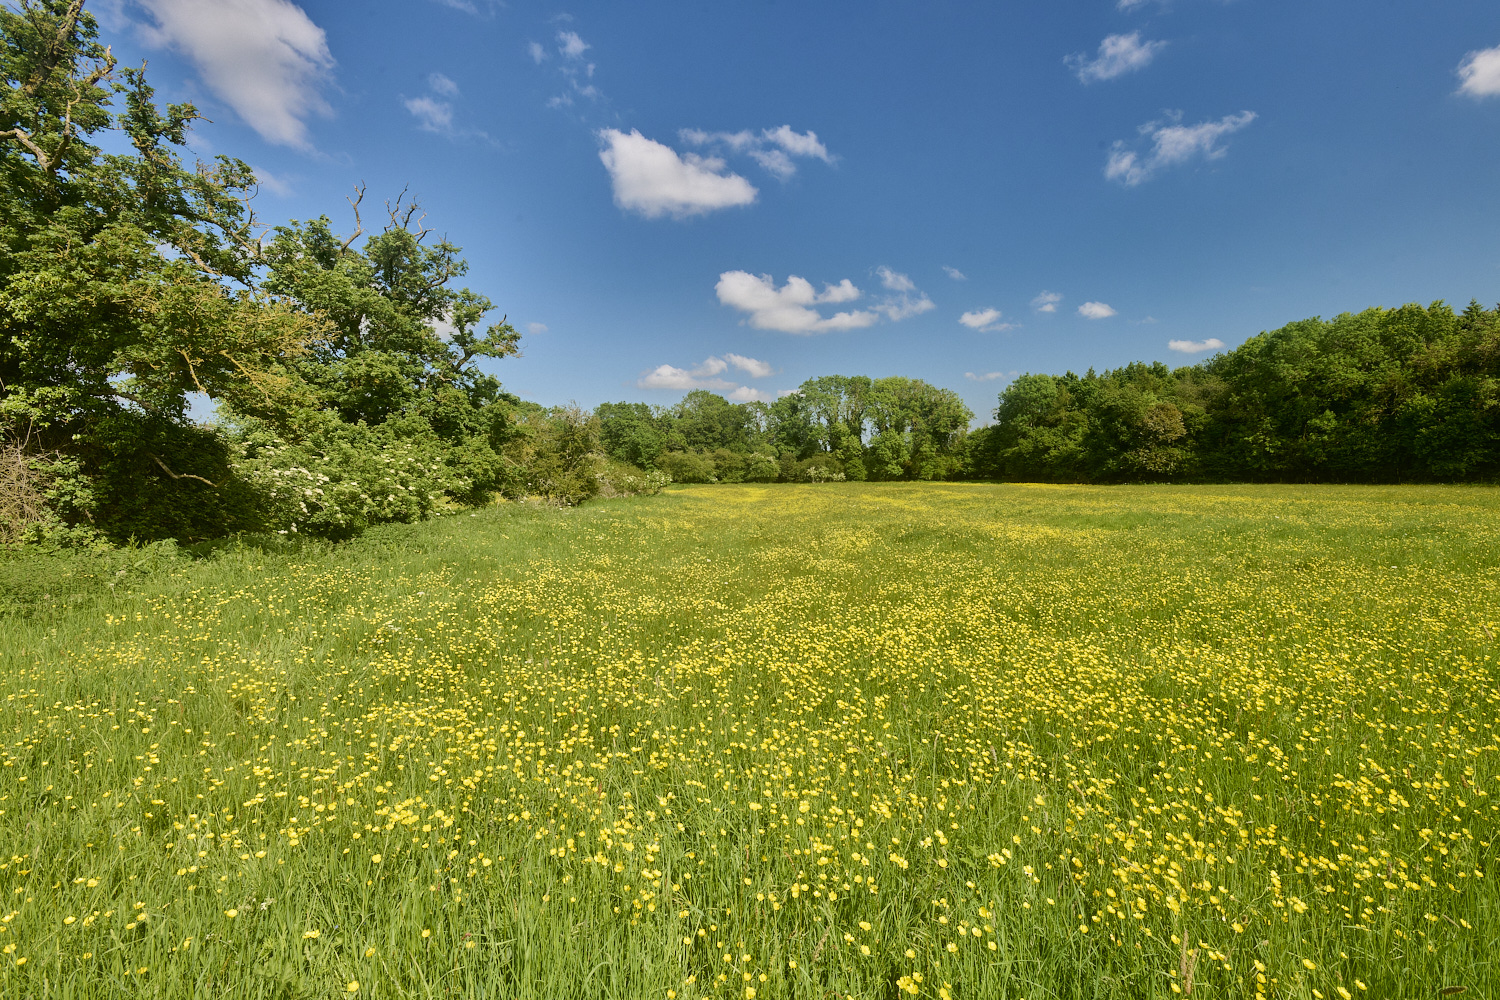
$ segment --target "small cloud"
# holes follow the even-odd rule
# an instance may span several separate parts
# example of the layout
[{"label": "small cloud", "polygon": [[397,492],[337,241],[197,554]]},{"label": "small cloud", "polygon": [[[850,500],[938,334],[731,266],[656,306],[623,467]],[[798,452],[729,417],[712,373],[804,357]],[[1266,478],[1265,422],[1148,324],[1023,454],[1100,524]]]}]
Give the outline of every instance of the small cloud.
[{"label": "small cloud", "polygon": [[1245,127],[1258,118],[1254,112],[1246,111],[1217,120],[1186,126],[1180,124],[1181,112],[1171,112],[1165,121],[1154,121],[1139,127],[1140,134],[1151,139],[1152,150],[1143,157],[1122,141],[1114,143],[1106,164],[1105,177],[1127,186],[1135,186],[1149,179],[1162,168],[1180,164],[1197,157],[1212,161],[1224,157],[1227,151],[1218,144],[1220,139]]},{"label": "small cloud", "polygon": [[1216,338],[1210,338],[1202,341],[1178,340],[1172,340],[1168,342],[1169,349],[1173,351],[1190,354],[1201,353],[1213,350],[1222,350],[1225,346],[1224,342]]},{"label": "small cloud", "polygon": [[453,108],[450,103],[425,96],[416,98],[408,99],[403,102],[407,110],[417,119],[418,125],[422,130],[443,134],[452,133]]},{"label": "small cloud", "polygon": [[1129,12],[1145,5],[1150,0],[1117,0],[1117,9],[1123,12]]},{"label": "small cloud", "polygon": [[548,58],[547,52],[544,46],[535,41],[528,42],[527,52],[536,64],[540,64]]},{"label": "small cloud", "polygon": [[964,373],[965,378],[972,381],[981,382],[992,381],[1007,377],[1014,377],[1014,372],[1008,373],[996,371],[979,374],[968,372]]},{"label": "small cloud", "polygon": [[959,318],[959,322],[969,328],[981,332],[999,332],[1014,329],[1016,324],[999,322],[1002,316],[1002,311],[992,308],[965,312]]},{"label": "small cloud", "polygon": [[766,402],[772,402],[776,397],[766,392],[747,386],[740,386],[727,394],[726,398],[731,401],[741,403],[757,401]]},{"label": "small cloud", "polygon": [[943,265],[942,269],[952,280],[959,281],[963,281],[967,280],[967,276],[963,272],[956,268],[947,265]]},{"label": "small cloud", "polygon": [[432,72],[428,78],[428,85],[430,90],[437,94],[450,97],[457,96],[459,92],[459,87],[452,79],[439,72]]},{"label": "small cloud", "polygon": [[725,208],[752,204],[756,199],[758,190],[740,175],[727,171],[725,162],[721,159],[690,154],[680,155],[670,147],[645,137],[634,129],[628,134],[615,129],[604,129],[596,134],[604,145],[599,155],[611,178],[615,202],[622,209],[637,212],[647,218],[656,218],[666,215],[680,219]]},{"label": "small cloud", "polygon": [[795,395],[800,395],[800,389],[783,389],[777,391],[777,398],[782,398]]},{"label": "small cloud", "polygon": [[1474,51],[1467,54],[1457,71],[1460,81],[1459,93],[1476,98],[1500,96],[1500,45],[1492,48]]},{"label": "small cloud", "polygon": [[562,31],[557,34],[558,50],[563,57],[570,59],[580,59],[586,50],[590,48],[590,44],[584,41],[576,31]]},{"label": "small cloud", "polygon": [[923,293],[917,287],[907,275],[882,265],[876,268],[876,274],[880,277],[882,286],[889,291],[895,293],[873,307],[877,310],[894,322],[935,309],[935,304]]},{"label": "small cloud", "polygon": [[664,364],[642,375],[636,383],[638,387],[646,389],[690,390],[695,389],[725,390],[734,388],[736,384],[718,377],[729,367],[724,361],[715,357],[710,357],[701,364],[690,369],[686,369]]},{"label": "small cloud", "polygon": [[769,376],[774,372],[772,366],[762,361],[732,353],[725,353],[724,358],[731,366],[748,374],[753,378],[759,378]]},{"label": "small cloud", "polygon": [[786,180],[797,172],[793,157],[815,158],[831,164],[834,158],[813,131],[798,133],[787,124],[773,129],[764,129],[757,133],[747,130],[736,132],[710,132],[699,129],[682,129],[679,133],[680,140],[690,145],[716,147],[719,151],[747,155],[763,168],[781,180]]},{"label": "small cloud", "polygon": [[802,335],[808,335],[869,327],[878,321],[878,314],[870,310],[842,311],[826,317],[815,306],[853,301],[863,294],[847,278],[835,285],[829,284],[819,293],[807,279],[792,275],[779,289],[770,275],[754,275],[741,270],[723,272],[714,288],[720,302],[748,315],[747,321],[751,327]]},{"label": "small cloud", "polygon": [[527,324],[526,331],[532,335],[539,335],[548,332],[549,328],[546,324],[539,322],[532,322]]},{"label": "small cloud", "polygon": [[1078,307],[1077,312],[1080,316],[1093,320],[1105,319],[1117,315],[1117,311],[1106,303],[1093,301],[1088,301]]},{"label": "small cloud", "polygon": [[883,265],[875,269],[881,280],[882,286],[891,291],[908,293],[916,291],[916,286],[907,275],[896,272]]},{"label": "small cloud", "polygon": [[1064,299],[1061,294],[1044,290],[1031,300],[1030,304],[1034,311],[1041,313],[1056,313],[1058,304]]},{"label": "small cloud", "polygon": [[1086,84],[1093,82],[1111,80],[1128,73],[1144,69],[1168,43],[1164,41],[1141,41],[1140,32],[1133,32],[1129,34],[1117,34],[1106,37],[1099,45],[1097,56],[1091,60],[1085,54],[1073,54],[1064,60],[1075,72],[1079,80]]}]

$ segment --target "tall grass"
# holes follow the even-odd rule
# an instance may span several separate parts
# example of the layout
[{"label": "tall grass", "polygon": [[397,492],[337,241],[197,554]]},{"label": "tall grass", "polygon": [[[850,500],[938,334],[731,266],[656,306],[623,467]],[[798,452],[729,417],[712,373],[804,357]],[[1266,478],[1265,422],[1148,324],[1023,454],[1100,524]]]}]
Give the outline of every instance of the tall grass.
[{"label": "tall grass", "polygon": [[0,624],[0,992],[8,997],[187,996],[742,997],[1403,997],[1500,995],[1494,951],[1499,702],[1500,494],[1468,488],[1109,488],[845,484],[692,488],[561,511],[512,506],[377,532],[344,547],[236,547],[143,565],[12,557],[0,573],[23,596]]}]

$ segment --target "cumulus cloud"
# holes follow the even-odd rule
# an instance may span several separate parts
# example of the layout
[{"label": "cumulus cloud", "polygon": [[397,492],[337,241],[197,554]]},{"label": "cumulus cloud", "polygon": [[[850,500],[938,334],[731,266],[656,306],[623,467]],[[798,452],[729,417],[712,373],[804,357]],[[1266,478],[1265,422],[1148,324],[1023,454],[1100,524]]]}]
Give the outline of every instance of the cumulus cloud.
[{"label": "cumulus cloud", "polygon": [[956,268],[947,265],[943,265],[943,270],[952,280],[959,281],[967,280],[967,276],[963,272]]},{"label": "cumulus cloud", "polygon": [[210,4],[195,0],[137,0],[155,22],[142,28],[146,44],[180,51],[195,66],[204,84],[267,142],[302,149],[311,148],[306,121],[312,115],[326,116],[332,113],[320,90],[329,80],[334,64],[324,33],[301,8],[286,0],[221,0]]},{"label": "cumulus cloud", "polygon": [[532,322],[527,324],[526,328],[528,333],[534,335],[542,334],[548,332],[549,328],[546,324],[539,322]]},{"label": "cumulus cloud", "polygon": [[774,372],[772,366],[765,362],[752,358],[732,353],[726,353],[723,358],[731,366],[748,374],[753,378],[759,378],[769,376]]},{"label": "cumulus cloud", "polygon": [[679,368],[665,363],[642,375],[637,382],[638,387],[648,389],[690,390],[695,389],[725,390],[734,388],[736,384],[718,377],[729,368],[725,361],[716,357],[710,357],[700,364],[690,369]]},{"label": "cumulus cloud", "polygon": [[1225,346],[1224,342],[1216,338],[1209,338],[1202,341],[1178,340],[1172,340],[1168,342],[1169,349],[1178,352],[1190,354],[1201,353],[1212,350],[1222,350]]},{"label": "cumulus cloud", "polygon": [[1058,303],[1064,298],[1061,294],[1044,290],[1031,300],[1030,304],[1034,311],[1041,313],[1056,313]]},{"label": "cumulus cloud", "polygon": [[834,158],[813,131],[798,133],[787,124],[773,129],[764,129],[757,133],[747,130],[736,132],[710,132],[698,129],[683,129],[678,133],[681,141],[690,145],[714,147],[719,150],[750,156],[760,166],[781,180],[789,179],[797,170],[793,157],[815,158],[831,164]]},{"label": "cumulus cloud", "polygon": [[1117,315],[1117,311],[1106,303],[1094,301],[1088,301],[1078,307],[1077,312],[1080,316],[1093,320],[1105,319]]},{"label": "cumulus cloud", "polygon": [[1168,43],[1164,41],[1142,41],[1139,31],[1128,34],[1117,34],[1108,36],[1100,42],[1097,55],[1092,59],[1081,53],[1068,56],[1065,61],[1075,72],[1079,80],[1086,84],[1093,82],[1111,80],[1128,73],[1144,69]]},{"label": "cumulus cloud", "polygon": [[1459,92],[1471,97],[1478,98],[1500,96],[1500,44],[1495,47],[1468,53],[1456,71],[1460,80]]},{"label": "cumulus cloud", "polygon": [[702,389],[727,393],[727,398],[737,402],[745,402],[757,400],[768,401],[775,397],[749,386],[740,385],[720,377],[731,367],[744,371],[754,377],[762,377],[772,374],[771,366],[758,360],[727,352],[723,357],[709,357],[700,364],[689,369],[664,364],[642,375],[637,381],[637,386],[644,389],[661,389],[683,391]]},{"label": "cumulus cloud", "polygon": [[999,310],[992,308],[965,312],[959,318],[959,322],[969,328],[981,332],[999,332],[1014,329],[1016,324],[1000,322],[1003,313]]},{"label": "cumulus cloud", "polygon": [[882,265],[876,268],[876,274],[880,277],[883,288],[894,293],[873,307],[894,322],[935,309],[935,304],[919,290],[909,276]]},{"label": "cumulus cloud", "polygon": [[1006,373],[1006,372],[995,371],[978,374],[971,372],[964,372],[965,378],[973,381],[980,382],[991,381],[1003,378],[1015,376],[1015,372]]},{"label": "cumulus cloud", "polygon": [[1195,158],[1214,160],[1224,157],[1227,151],[1219,143],[1220,139],[1249,125],[1257,116],[1254,112],[1245,111],[1216,121],[1208,121],[1189,126],[1180,124],[1181,112],[1174,112],[1164,121],[1154,121],[1140,127],[1138,131],[1151,142],[1151,151],[1143,156],[1122,141],[1115,143],[1106,162],[1105,177],[1127,186],[1135,186],[1148,180],[1163,168],[1181,164]]},{"label": "cumulus cloud", "polygon": [[725,208],[752,204],[756,199],[758,190],[744,177],[728,171],[722,159],[689,154],[680,155],[670,147],[645,137],[635,130],[625,133],[615,129],[604,129],[597,134],[604,146],[599,155],[611,178],[615,202],[621,208],[653,219],[665,215],[681,219]]},{"label": "cumulus cloud", "polygon": [[841,311],[825,317],[815,306],[852,302],[863,294],[847,278],[835,285],[828,283],[820,293],[806,279],[793,275],[779,289],[770,275],[753,275],[740,269],[721,273],[715,291],[721,303],[747,314],[747,321],[752,327],[802,335],[809,335],[867,327],[876,323],[880,315],[872,310]]}]

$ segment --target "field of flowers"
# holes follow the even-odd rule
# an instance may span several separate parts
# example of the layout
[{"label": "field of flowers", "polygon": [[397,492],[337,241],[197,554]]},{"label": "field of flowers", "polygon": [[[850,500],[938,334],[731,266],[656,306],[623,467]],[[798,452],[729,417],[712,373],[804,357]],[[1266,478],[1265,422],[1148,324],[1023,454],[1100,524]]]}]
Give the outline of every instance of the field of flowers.
[{"label": "field of flowers", "polygon": [[561,511],[512,505],[374,533],[342,548],[279,555],[246,547],[0,625],[0,991],[6,997],[170,997],[945,998],[1500,996],[1500,862],[1500,492],[1466,488],[1120,487],[826,484],[692,488]]}]

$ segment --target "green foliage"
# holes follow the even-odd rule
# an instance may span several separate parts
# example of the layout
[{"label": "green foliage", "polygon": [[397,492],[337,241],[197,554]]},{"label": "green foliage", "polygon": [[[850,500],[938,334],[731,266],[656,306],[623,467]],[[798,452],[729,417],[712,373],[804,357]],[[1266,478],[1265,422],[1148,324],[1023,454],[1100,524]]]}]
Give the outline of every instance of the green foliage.
[{"label": "green foliage", "polygon": [[[282,366],[301,351],[314,332],[304,318],[268,299],[249,284],[254,265],[253,216],[245,205],[254,180],[247,165],[225,157],[186,170],[176,155],[197,112],[187,103],[159,110],[142,71],[122,68],[97,39],[97,25],[78,0],[28,0],[0,8],[0,421],[0,432],[35,455],[57,454],[75,465],[55,465],[61,489],[77,497],[95,493],[94,523],[113,538],[195,536],[235,529],[246,517],[245,494],[224,483],[223,443],[188,426],[185,417],[190,391],[228,400],[254,396],[274,403],[286,389]],[[88,508],[77,503],[53,509],[52,518],[68,523]],[[103,142],[131,153],[103,153]]]},{"label": "green foliage", "polygon": [[973,437],[966,462],[973,475],[1050,481],[1212,480],[1321,481],[1474,481],[1500,476],[1500,310],[1485,310],[1473,302],[1461,315],[1437,303],[1304,320],[1250,339],[1240,347],[1195,366],[1170,370],[1163,364],[1134,364],[1098,375],[1022,375],[1001,394],[994,427]]}]

